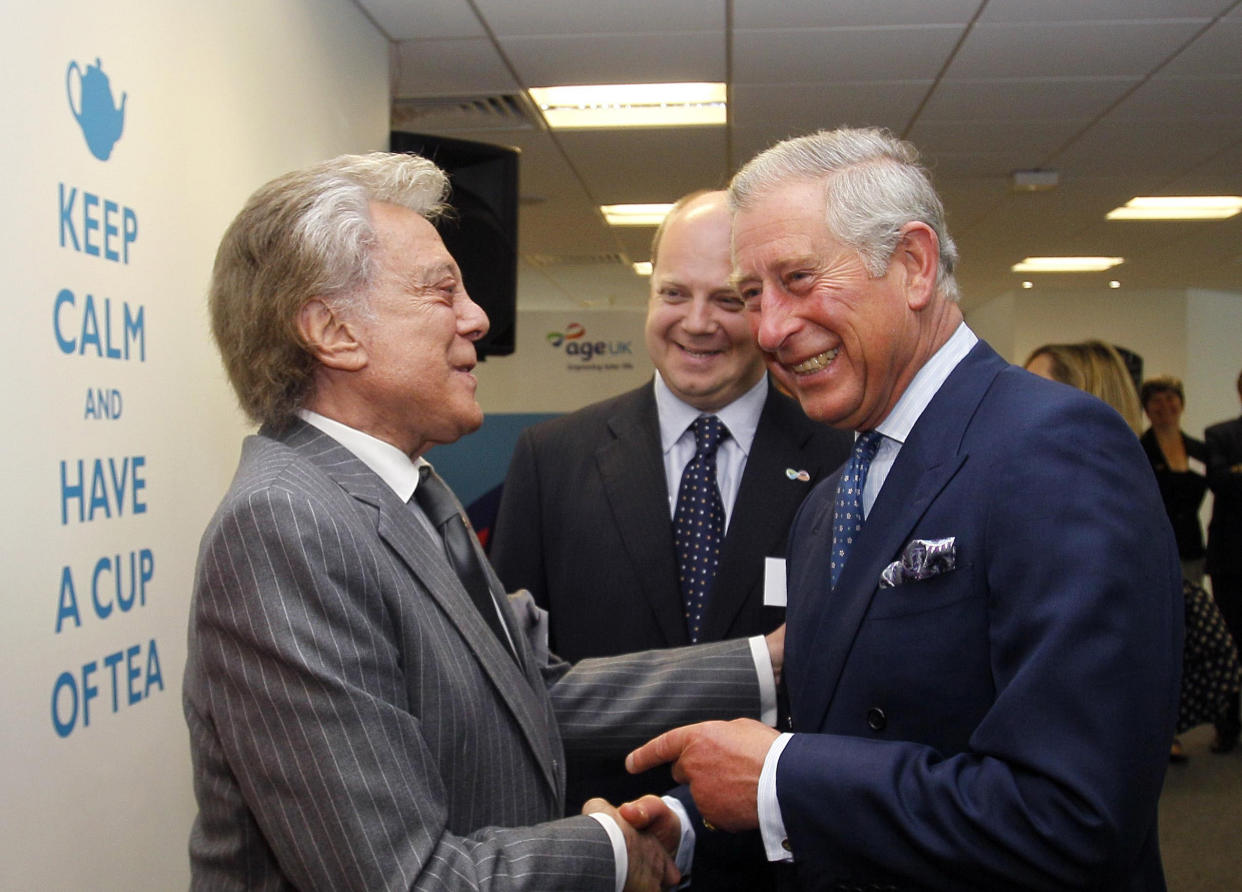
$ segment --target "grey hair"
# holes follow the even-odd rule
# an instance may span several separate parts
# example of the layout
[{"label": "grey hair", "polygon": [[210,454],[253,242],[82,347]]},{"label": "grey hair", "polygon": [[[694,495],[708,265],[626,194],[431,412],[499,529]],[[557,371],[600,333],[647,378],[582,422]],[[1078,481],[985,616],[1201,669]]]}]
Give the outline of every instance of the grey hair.
[{"label": "grey hair", "polygon": [[213,334],[242,409],[254,420],[279,425],[286,423],[311,392],[317,363],[301,339],[296,320],[301,308],[312,299],[326,300],[336,309],[369,312],[365,296],[376,272],[373,254],[377,241],[369,206],[372,201],[397,204],[433,221],[445,211],[449,186],[447,176],[433,162],[415,155],[376,153],[361,155],[345,155],[278,177],[255,192],[224,234],[216,256],[208,298]]},{"label": "grey hair", "polygon": [[735,212],[752,206],[763,192],[792,179],[822,180],[826,188],[826,224],[833,236],[856,250],[872,278],[883,276],[900,239],[900,228],[913,220],[927,224],[937,235],[939,243],[937,290],[947,300],[956,301],[960,295],[955,276],[958,251],[948,231],[943,205],[931,182],[930,174],[920,163],[916,147],[881,128],[842,128],[785,140],[757,155],[734,176],[728,189],[730,206]]}]

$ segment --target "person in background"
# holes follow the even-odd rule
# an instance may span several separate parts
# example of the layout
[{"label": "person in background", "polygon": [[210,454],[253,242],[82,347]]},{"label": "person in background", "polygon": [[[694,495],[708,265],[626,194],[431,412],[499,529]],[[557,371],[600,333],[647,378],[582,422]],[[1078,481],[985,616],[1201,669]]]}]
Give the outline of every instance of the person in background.
[{"label": "person in background", "polygon": [[480,426],[474,343],[489,327],[432,223],[447,198],[447,176],[418,156],[379,153],[341,157],[279,177],[256,192],[226,231],[216,256],[209,299],[213,333],[240,404],[262,428],[244,442],[238,471],[201,541],[192,603],[183,694],[198,811],[190,836],[191,886],[204,889],[459,890],[654,890],[677,880],[668,853],[678,836],[645,833],[641,810],[629,823],[601,799],[587,804],[591,815],[564,818],[565,749],[625,750],[650,726],[672,724],[680,714],[776,714],[775,678],[782,656],[782,635],[568,665],[548,652],[538,610],[528,596],[507,599],[450,490],[423,458],[429,447],[454,441]]},{"label": "person in background", "polygon": [[[1176,734],[1180,734],[1206,722],[1219,722],[1227,713],[1231,699],[1236,698],[1241,679],[1237,652],[1219,610],[1202,586],[1202,560],[1187,559],[1198,550],[1202,554],[1202,537],[1197,513],[1206,487],[1203,477],[1186,467],[1184,473],[1171,470],[1172,463],[1153,429],[1159,424],[1171,427],[1171,437],[1182,437],[1178,424],[1184,404],[1181,381],[1167,376],[1144,384],[1139,399],[1154,425],[1140,440],[1151,462],[1178,547],[1183,579],[1185,637]],[[1092,340],[1080,343],[1047,345],[1033,352],[1027,366],[1031,371],[1048,371],[1061,377],[1054,379],[1081,388],[1113,406],[1123,417],[1132,412],[1132,379],[1121,355],[1102,341]],[[1169,762],[1183,764],[1189,761],[1179,737],[1174,737],[1170,746]],[[1184,449],[1197,451],[1202,444],[1185,437]],[[1176,455],[1177,440],[1170,449]],[[1179,464],[1187,463],[1183,452]],[[1055,359],[1041,365],[1040,359]]]},{"label": "person in background", "polygon": [[1206,470],[1206,448],[1204,443],[1187,435],[1181,430],[1180,423],[1185,404],[1183,383],[1173,376],[1165,375],[1145,380],[1140,389],[1140,403],[1152,425],[1141,435],[1141,442],[1152,465],[1177,542],[1184,577],[1194,585],[1202,584],[1206,551],[1199,511],[1207,491]]},{"label": "person in background", "polygon": [[1154,890],[1164,887],[1157,832],[1157,810],[1177,706],[1183,614],[1177,553],[1154,479],[1136,436],[1113,411],[1080,391],[1047,382],[1005,362],[963,322],[954,273],[957,256],[940,201],[912,145],[878,129],[840,129],[781,142],[749,162],[732,180],[734,277],[770,369],[815,419],[860,432],[851,460],[804,500],[789,535],[786,679],[793,729],[788,735],[751,721],[711,722],[667,731],[627,757],[634,771],[671,760],[705,821],[725,832],[760,826],[769,858],[790,864],[789,889]]},{"label": "person in background", "polygon": [[[656,370],[652,383],[525,430],[520,437],[504,485],[490,548],[491,559],[506,587],[528,589],[549,614],[552,648],[569,660],[765,633],[782,623],[784,610],[764,603],[765,558],[783,554],[789,522],[810,488],[849,457],[850,435],[807,419],[799,406],[772,385],[730,276],[730,216],[723,191],[703,191],[682,197],[670,211],[654,236],[645,343]],[[666,769],[638,777],[627,775],[621,758],[570,758],[568,807],[574,811],[588,795],[617,801],[667,789],[672,782]],[[697,466],[696,431],[709,420],[721,426],[706,485],[709,501],[718,501],[720,527],[705,574],[681,562],[703,527],[684,522],[690,495],[704,485],[692,475]],[[713,840],[695,848],[694,888],[751,892],[766,881],[754,875],[761,858],[743,859],[736,839],[722,852],[710,851]]]},{"label": "person in background", "polygon": [[[1214,497],[1208,532],[1206,571],[1212,583],[1212,593],[1236,644],[1242,640],[1242,554],[1242,417],[1210,425],[1205,432],[1205,445],[1207,457],[1207,481]],[[1230,752],[1236,747],[1242,726],[1238,694],[1231,698],[1229,710],[1216,725],[1217,734],[1212,750],[1222,753]],[[1235,383],[1238,395],[1242,400],[1242,372]]]},{"label": "person in background", "polygon": [[1028,357],[1024,365],[1027,370],[1042,377],[1069,385],[1092,394],[1114,408],[1137,435],[1142,434],[1142,414],[1135,385],[1122,358],[1115,348],[1099,340],[1088,340],[1079,343],[1049,344],[1036,348]]}]

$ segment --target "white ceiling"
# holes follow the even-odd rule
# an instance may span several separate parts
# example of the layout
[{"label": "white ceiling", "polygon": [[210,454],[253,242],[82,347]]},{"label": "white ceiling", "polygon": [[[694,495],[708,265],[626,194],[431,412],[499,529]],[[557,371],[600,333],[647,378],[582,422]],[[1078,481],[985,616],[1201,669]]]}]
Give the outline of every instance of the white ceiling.
[{"label": "white ceiling", "polygon": [[[1099,289],[1111,277],[1136,290],[1197,287],[1242,292],[1242,216],[1210,223],[1107,223],[1104,213],[1138,194],[1242,194],[1242,0],[533,0],[356,0],[393,42],[394,128],[514,146],[521,148],[520,306],[641,305],[647,286],[622,261],[647,259],[651,229],[610,229],[596,210],[599,204],[672,200],[693,189],[723,186],[739,164],[780,138],[844,124],[885,126],[916,143],[933,172],[963,257],[959,276],[966,308],[1020,285],[1010,265],[1032,253],[1126,256],[1126,263],[1107,275],[1036,277],[1037,287]],[[726,127],[594,132],[549,132],[528,105],[504,105],[505,113],[440,108],[407,101],[519,96],[526,87],[564,84],[725,80],[729,88],[729,123]],[[1059,170],[1061,186],[1050,193],[1011,192],[1010,172],[1034,167]]]}]

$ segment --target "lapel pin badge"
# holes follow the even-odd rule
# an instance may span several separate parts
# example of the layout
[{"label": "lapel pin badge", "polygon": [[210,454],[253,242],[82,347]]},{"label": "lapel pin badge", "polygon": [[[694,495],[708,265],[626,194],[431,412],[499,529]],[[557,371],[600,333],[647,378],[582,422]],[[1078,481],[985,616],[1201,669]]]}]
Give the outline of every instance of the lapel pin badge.
[{"label": "lapel pin badge", "polygon": [[785,472],[788,479],[803,482],[809,482],[811,478],[809,474],[806,470],[796,470],[792,468],[787,468]]}]

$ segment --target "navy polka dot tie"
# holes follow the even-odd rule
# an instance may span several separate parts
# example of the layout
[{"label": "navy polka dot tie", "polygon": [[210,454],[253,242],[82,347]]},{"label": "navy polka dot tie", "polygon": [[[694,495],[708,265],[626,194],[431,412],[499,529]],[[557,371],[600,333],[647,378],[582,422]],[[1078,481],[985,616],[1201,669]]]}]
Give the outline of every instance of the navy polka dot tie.
[{"label": "navy polka dot tie", "polygon": [[874,458],[883,435],[873,430],[862,434],[857,438],[849,461],[839,481],[835,507],[832,547],[830,565],[831,581],[834,589],[848,556],[849,550],[863,525],[863,489],[869,466]]},{"label": "navy polka dot tie", "polygon": [[716,572],[725,523],[724,510],[716,479],[716,450],[720,443],[729,433],[717,416],[700,416],[692,425],[696,442],[696,453],[683,471],[674,516],[674,529],[676,540],[680,582],[689,637],[692,643],[699,641],[705,604]]}]

